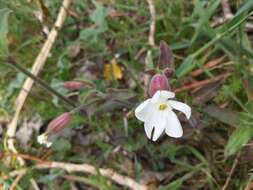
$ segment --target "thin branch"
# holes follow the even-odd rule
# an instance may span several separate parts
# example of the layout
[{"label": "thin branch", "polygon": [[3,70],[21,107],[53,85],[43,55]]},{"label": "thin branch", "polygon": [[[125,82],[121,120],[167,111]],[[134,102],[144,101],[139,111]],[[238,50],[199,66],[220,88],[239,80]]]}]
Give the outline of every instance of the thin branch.
[{"label": "thin branch", "polygon": [[[147,2],[149,6],[149,10],[151,18],[150,21],[150,27],[149,31],[148,44],[152,47],[156,46],[155,45],[155,36],[154,38],[156,27],[156,14],[154,2],[153,0],[147,0]],[[147,90],[150,79],[150,76],[148,74],[144,74],[143,81],[144,81],[144,85],[146,92],[146,96],[148,90]],[[151,50],[148,50],[146,56],[145,62],[145,66],[144,70],[147,70],[148,62],[148,60],[151,54]]]},{"label": "thin branch", "polygon": [[229,0],[222,0],[221,2],[223,14],[223,16],[221,17],[216,18],[210,25],[211,27],[215,27],[222,24],[228,20],[232,19],[234,16],[234,15],[231,10],[229,3]]},{"label": "thin branch", "polygon": [[[85,164],[76,164],[60,162],[57,162],[45,160],[32,156],[18,153],[19,154],[7,153],[3,153],[5,154],[1,155],[2,158],[10,156],[13,157],[20,157],[24,159],[27,159],[39,162],[39,163],[32,167],[32,169],[40,169],[38,170],[45,169],[56,169],[56,168],[65,170],[70,173],[73,172],[80,172],[88,174],[97,175],[101,175],[110,179],[120,185],[125,186],[133,190],[147,190],[147,187],[137,182],[133,179],[127,176],[124,176],[118,173],[112,169],[97,168],[94,166],[89,164],[83,163]],[[28,171],[30,169],[28,168],[22,168],[24,169],[17,170],[10,172],[8,176],[14,177]]]},{"label": "thin branch", "polygon": [[34,179],[30,179],[31,184],[34,189],[35,190],[40,190],[39,186],[38,185]]},{"label": "thin branch", "polygon": [[215,77],[211,79],[207,79],[193,83],[190,84],[176,89],[175,88],[174,92],[178,92],[176,93],[188,90],[193,89],[204,86],[205,85],[219,81],[223,80],[230,76],[232,74],[228,73],[224,73],[226,74],[222,74]]},{"label": "thin branch", "polygon": [[16,178],[10,187],[9,190],[15,190],[17,185],[18,185],[18,183],[22,178],[25,174],[26,173],[20,173]]},{"label": "thin branch", "polygon": [[222,57],[215,59],[211,60],[205,64],[203,68],[198,69],[194,71],[192,71],[191,76],[196,77],[202,74],[205,70],[205,69],[209,69],[212,68],[217,65],[222,63],[223,59],[224,61],[225,56],[222,56]]},{"label": "thin branch", "polygon": [[238,163],[238,162],[240,156],[240,152],[239,152],[236,157],[232,166],[231,170],[230,170],[228,178],[227,178],[225,183],[222,189],[222,190],[226,190],[227,189],[227,185],[228,186],[233,174]]},{"label": "thin branch", "polygon": [[[48,84],[38,77],[37,77],[31,73],[31,72],[27,70],[21,65],[17,63],[16,62],[13,58],[9,57],[8,59],[8,63],[13,67],[22,73],[26,75],[32,79],[37,83],[43,87],[46,90],[59,98],[65,102],[72,107],[75,108],[76,104],[69,99],[58,92],[48,85]],[[25,91],[27,91],[26,88]]]},{"label": "thin branch", "polygon": [[233,16],[229,3],[229,0],[223,0],[221,1],[222,5],[222,8],[225,20],[226,19],[231,19]]},{"label": "thin branch", "polygon": [[[61,28],[67,16],[67,10],[70,6],[72,0],[63,0],[62,5],[60,8],[60,10],[55,23],[50,32],[46,41],[43,46],[34,63],[31,72],[33,75],[37,76],[43,67],[45,63],[51,49],[58,35],[58,32]],[[14,116],[11,122],[9,123],[7,133],[7,137],[9,137],[7,141],[8,149],[15,153],[17,153],[17,151],[14,145],[14,141],[13,137],[14,137],[16,132],[19,115],[21,111],[27,97],[34,83],[34,82],[31,78],[27,78],[18,96],[15,103],[16,111]],[[23,160],[19,158],[19,161],[21,165],[25,164]],[[22,89],[26,89],[26,91],[22,90]]]},{"label": "thin branch", "polygon": [[110,169],[104,169],[102,168],[98,169],[95,167],[91,165],[87,164],[75,164],[59,162],[52,162],[50,163],[45,163],[39,164],[34,167],[37,169],[47,169],[58,168],[63,169],[69,172],[81,172],[96,175],[97,175],[99,171],[99,174],[112,180],[121,185],[129,187],[130,189],[137,190],[147,190],[146,186],[140,184],[131,178],[126,176],[123,176],[115,172],[114,170]]},{"label": "thin branch", "polygon": [[154,2],[153,0],[147,0],[148,6],[149,4],[149,9],[151,17],[151,19],[150,28],[148,41],[150,46],[155,46],[155,41],[154,37],[155,33],[156,28],[155,30],[156,20],[156,14]]},{"label": "thin branch", "polygon": [[251,176],[244,190],[252,190],[253,188],[253,183],[252,178]]}]

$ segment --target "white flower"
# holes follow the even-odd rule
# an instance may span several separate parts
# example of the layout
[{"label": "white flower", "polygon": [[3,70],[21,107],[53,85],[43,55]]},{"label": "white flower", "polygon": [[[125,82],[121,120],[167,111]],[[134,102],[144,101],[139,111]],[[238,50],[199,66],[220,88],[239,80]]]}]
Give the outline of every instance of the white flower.
[{"label": "white flower", "polygon": [[47,134],[43,133],[44,134],[39,135],[37,138],[38,143],[43,145],[44,144],[48,149],[52,144],[52,142],[48,141],[48,137]]},{"label": "white flower", "polygon": [[144,122],[144,127],[147,137],[151,139],[152,132],[154,129],[152,140],[156,141],[164,131],[169,136],[177,138],[182,136],[183,134],[182,126],[181,125],[176,114],[174,113],[172,109],[175,109],[184,113],[187,119],[189,119],[191,115],[191,108],[187,105],[183,103],[173,100],[168,100],[175,97],[175,93],[169,91],[161,90],[163,91],[158,91],[154,94],[152,98],[146,100],[137,107],[135,111],[135,116],[140,120]]}]

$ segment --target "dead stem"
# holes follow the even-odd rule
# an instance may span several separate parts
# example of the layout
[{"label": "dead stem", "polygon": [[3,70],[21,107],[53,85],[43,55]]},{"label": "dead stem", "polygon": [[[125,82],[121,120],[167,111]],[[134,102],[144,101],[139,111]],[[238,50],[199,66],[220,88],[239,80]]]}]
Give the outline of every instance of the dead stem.
[{"label": "dead stem", "polygon": [[239,152],[236,157],[233,163],[231,170],[230,170],[228,178],[227,178],[225,183],[222,189],[222,190],[226,190],[228,186],[233,174],[238,163],[239,158],[240,156],[240,152]]},{"label": "dead stem", "polygon": [[[88,164],[85,163],[81,164],[76,164],[60,162],[49,161],[47,160],[43,160],[39,158],[25,154],[19,154],[21,153],[16,154],[12,153],[6,153],[1,155],[1,159],[2,158],[9,156],[18,157],[25,159],[33,160],[34,161],[38,162],[40,163],[35,165],[30,169],[50,169],[57,168],[65,170],[70,173],[73,172],[80,172],[88,174],[96,175],[99,174],[123,186],[125,186],[131,189],[136,190],[147,190],[147,187],[137,182],[133,179],[127,176],[124,176],[111,169],[107,168],[107,169],[100,168],[96,168],[95,166]],[[24,168],[24,169],[17,170],[9,173],[9,176],[13,177],[19,175],[26,173],[29,169],[28,168]],[[4,178],[6,179],[9,177],[7,176]]]}]

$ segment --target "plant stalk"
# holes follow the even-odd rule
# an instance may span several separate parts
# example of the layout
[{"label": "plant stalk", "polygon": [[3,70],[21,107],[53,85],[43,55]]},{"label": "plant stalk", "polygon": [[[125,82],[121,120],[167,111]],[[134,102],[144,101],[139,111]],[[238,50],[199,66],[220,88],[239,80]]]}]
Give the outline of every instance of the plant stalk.
[{"label": "plant stalk", "polygon": [[16,62],[13,58],[9,57],[8,56],[7,61],[8,65],[10,65],[16,69],[32,79],[46,90],[52,94],[56,96],[62,100],[70,106],[74,108],[76,107],[75,103],[71,100],[66,97],[55,90],[51,87],[45,82],[38,77],[37,77],[34,75],[29,71],[25,68]]}]

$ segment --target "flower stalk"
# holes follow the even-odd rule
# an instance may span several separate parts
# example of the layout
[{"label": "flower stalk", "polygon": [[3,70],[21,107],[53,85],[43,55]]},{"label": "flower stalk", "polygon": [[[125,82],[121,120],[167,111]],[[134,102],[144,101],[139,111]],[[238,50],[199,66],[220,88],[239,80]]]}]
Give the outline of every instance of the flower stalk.
[{"label": "flower stalk", "polygon": [[62,100],[70,106],[74,108],[76,107],[75,103],[55,90],[51,87],[45,82],[39,78],[34,75],[29,71],[15,61],[13,58],[9,57],[8,56],[7,62],[16,69],[32,79],[36,82],[46,90],[52,94],[56,96]]}]

